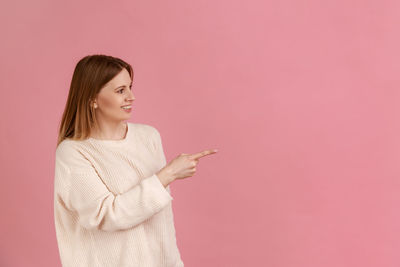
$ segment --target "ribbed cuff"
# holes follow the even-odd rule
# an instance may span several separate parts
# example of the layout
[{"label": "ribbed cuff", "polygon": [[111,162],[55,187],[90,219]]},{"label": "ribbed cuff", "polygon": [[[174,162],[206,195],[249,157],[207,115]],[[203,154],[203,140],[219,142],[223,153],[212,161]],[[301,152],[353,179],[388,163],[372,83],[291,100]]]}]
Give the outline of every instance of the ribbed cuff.
[{"label": "ribbed cuff", "polygon": [[157,190],[157,195],[159,196],[160,200],[164,200],[166,201],[173,200],[173,198],[172,196],[164,186],[161,182],[159,178],[159,177],[155,174],[142,181],[142,183],[145,182],[145,181],[151,185],[151,188],[155,188],[153,189]]}]

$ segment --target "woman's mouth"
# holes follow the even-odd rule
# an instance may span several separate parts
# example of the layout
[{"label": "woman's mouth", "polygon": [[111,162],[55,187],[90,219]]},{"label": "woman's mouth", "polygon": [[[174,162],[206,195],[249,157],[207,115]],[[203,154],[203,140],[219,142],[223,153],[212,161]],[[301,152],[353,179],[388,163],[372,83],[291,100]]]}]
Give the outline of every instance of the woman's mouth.
[{"label": "woman's mouth", "polygon": [[123,106],[122,108],[124,111],[128,113],[131,112],[132,107],[130,106],[132,105],[127,105],[129,106]]}]

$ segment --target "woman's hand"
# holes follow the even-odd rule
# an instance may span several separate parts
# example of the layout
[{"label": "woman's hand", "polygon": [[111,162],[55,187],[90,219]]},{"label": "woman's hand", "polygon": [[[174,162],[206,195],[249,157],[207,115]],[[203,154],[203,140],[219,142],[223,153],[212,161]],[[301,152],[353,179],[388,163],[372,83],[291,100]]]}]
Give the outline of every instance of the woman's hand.
[{"label": "woman's hand", "polygon": [[215,149],[213,150],[205,150],[201,152],[193,154],[188,154],[182,153],[175,158],[171,161],[162,169],[157,173],[158,176],[165,187],[170,183],[176,179],[182,179],[193,176],[196,171],[196,167],[199,161],[199,159],[205,156],[216,153],[218,151]]}]

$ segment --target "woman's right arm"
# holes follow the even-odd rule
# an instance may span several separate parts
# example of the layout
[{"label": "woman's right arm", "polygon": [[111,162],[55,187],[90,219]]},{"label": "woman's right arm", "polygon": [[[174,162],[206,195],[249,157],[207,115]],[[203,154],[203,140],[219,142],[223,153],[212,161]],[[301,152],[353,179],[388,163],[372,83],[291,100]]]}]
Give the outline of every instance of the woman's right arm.
[{"label": "woman's right arm", "polygon": [[96,229],[106,231],[116,231],[131,228],[136,226],[160,211],[173,199],[158,176],[154,174],[142,180],[141,182],[122,194],[115,194],[108,190],[106,186],[100,178],[91,163],[76,149],[72,146],[68,145],[56,150],[56,164],[55,191],[56,195],[62,199],[67,208],[77,212],[79,221],[82,226],[87,229]]}]

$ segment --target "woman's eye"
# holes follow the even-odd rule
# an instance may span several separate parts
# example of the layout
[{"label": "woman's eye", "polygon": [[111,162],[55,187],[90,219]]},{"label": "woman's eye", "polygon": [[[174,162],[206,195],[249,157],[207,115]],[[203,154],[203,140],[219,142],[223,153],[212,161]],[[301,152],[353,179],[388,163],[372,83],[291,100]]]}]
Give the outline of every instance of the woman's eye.
[{"label": "woman's eye", "polygon": [[116,92],[121,92],[125,89],[121,89]]}]

